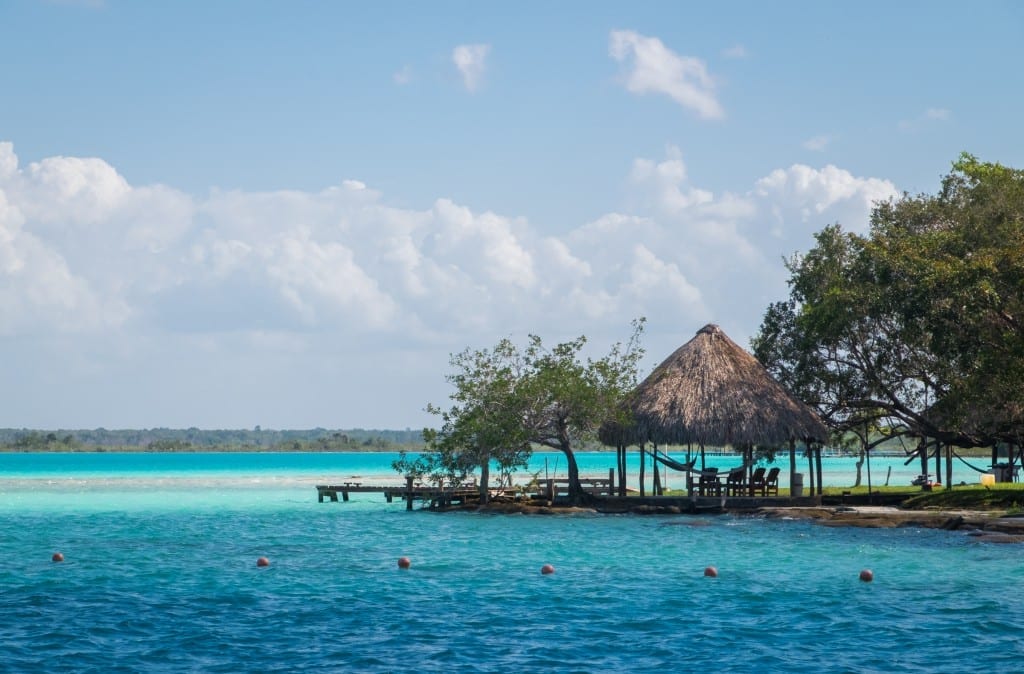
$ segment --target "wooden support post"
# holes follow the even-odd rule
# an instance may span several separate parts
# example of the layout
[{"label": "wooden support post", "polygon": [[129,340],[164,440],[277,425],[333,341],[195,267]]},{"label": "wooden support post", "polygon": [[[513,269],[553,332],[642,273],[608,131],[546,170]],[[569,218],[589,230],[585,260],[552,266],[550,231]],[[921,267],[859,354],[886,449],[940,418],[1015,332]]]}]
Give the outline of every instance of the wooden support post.
[{"label": "wooden support post", "polygon": [[640,446],[640,455],[639,478],[640,485],[639,486],[640,496],[645,497],[645,456],[646,452],[643,443]]},{"label": "wooden support post", "polygon": [[796,453],[796,441],[791,439],[789,443],[790,455],[790,497],[792,498],[793,494],[792,490],[797,470]]},{"label": "wooden support post", "polygon": [[[344,503],[349,501],[349,495],[348,491],[342,491],[342,495]],[[335,492],[333,500],[337,502],[337,493]]]},{"label": "wooden support post", "polygon": [[822,455],[822,446],[818,445],[815,450],[817,481],[817,495],[823,495],[823,478]]},{"label": "wooden support post", "polygon": [[946,444],[946,490],[952,490],[953,487],[952,482],[952,445],[949,443]]},{"label": "wooden support post", "polygon": [[413,508],[413,477],[409,475],[406,479],[406,510],[410,512]]},{"label": "wooden support post", "polygon": [[615,491],[615,469],[609,469],[609,479],[608,486],[607,495],[610,496],[614,495]]}]

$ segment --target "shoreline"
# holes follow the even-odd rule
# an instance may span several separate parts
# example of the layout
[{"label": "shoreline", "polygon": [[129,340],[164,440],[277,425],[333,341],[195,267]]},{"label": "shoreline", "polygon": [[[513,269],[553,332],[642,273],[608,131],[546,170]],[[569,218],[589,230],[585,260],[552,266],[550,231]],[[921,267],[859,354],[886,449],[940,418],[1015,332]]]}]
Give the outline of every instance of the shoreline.
[{"label": "shoreline", "polygon": [[597,506],[566,506],[495,501],[485,506],[471,505],[451,507],[449,511],[467,511],[496,514],[569,515],[591,514],[598,515],[678,516],[689,515],[686,523],[695,526],[706,525],[705,518],[723,515],[778,520],[809,521],[821,526],[868,528],[922,528],[964,532],[978,542],[995,543],[1024,543],[1024,515],[1009,515],[1004,510],[981,510],[947,509],[911,510],[888,506],[764,506],[747,509],[727,509],[714,513],[697,514],[684,512],[676,506],[661,506],[639,505],[624,511],[603,511]]}]

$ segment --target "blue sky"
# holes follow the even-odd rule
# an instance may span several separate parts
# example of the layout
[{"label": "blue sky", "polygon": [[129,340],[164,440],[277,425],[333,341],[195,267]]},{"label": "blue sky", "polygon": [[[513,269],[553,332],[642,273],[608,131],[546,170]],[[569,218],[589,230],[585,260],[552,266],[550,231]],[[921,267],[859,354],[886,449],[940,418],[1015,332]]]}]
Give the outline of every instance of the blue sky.
[{"label": "blue sky", "polygon": [[904,192],[933,191],[959,152],[1024,167],[1024,141],[1019,121],[1024,105],[1024,5],[1012,2],[788,3],[389,3],[267,2],[169,3],[6,0],[0,6],[0,334],[4,350],[0,426],[417,427],[431,422],[423,407],[446,400],[447,354],[537,332],[551,342],[586,333],[597,352],[627,335],[632,317],[647,316],[648,369],[711,321],[745,345],[768,303],[787,294],[781,258],[808,247],[813,232],[834,221],[864,231],[872,202]]}]

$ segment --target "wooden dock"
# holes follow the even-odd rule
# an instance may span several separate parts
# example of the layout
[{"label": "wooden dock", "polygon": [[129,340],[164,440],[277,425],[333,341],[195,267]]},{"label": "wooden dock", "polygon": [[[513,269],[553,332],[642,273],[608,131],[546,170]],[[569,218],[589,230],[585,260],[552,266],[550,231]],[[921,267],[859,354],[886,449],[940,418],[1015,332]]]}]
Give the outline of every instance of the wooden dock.
[{"label": "wooden dock", "polygon": [[[406,500],[406,510],[412,510],[412,503],[417,500],[429,503],[431,507],[444,507],[463,503],[479,496],[479,488],[475,486],[431,486],[415,484],[412,478],[406,478],[406,485],[399,486],[366,485],[360,482],[346,482],[335,485],[317,485],[318,502],[330,501],[339,502],[339,494],[342,501],[348,502],[350,493],[382,493],[389,504],[396,498]],[[568,496],[568,479],[541,479],[532,493],[532,497],[553,502]],[[584,491],[595,496],[613,496],[615,486],[614,471],[610,469],[608,478],[581,478],[580,483]],[[492,497],[499,494],[516,498],[530,495],[521,489],[497,488],[492,491]]]},{"label": "wooden dock", "polygon": [[382,493],[389,504],[396,498],[406,500],[406,510],[412,510],[414,501],[418,500],[430,503],[431,507],[444,507],[463,503],[468,499],[479,495],[478,488],[415,485],[412,478],[408,478],[405,486],[396,486],[365,485],[359,482],[346,482],[339,485],[317,485],[318,502],[330,501],[337,502],[340,494],[343,501],[348,502],[350,493]]}]

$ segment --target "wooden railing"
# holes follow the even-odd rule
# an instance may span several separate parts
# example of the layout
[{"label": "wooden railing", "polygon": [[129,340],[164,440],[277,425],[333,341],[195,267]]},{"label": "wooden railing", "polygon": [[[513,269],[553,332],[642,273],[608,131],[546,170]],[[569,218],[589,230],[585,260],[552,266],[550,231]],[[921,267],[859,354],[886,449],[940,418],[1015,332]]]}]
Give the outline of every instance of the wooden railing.
[{"label": "wooden railing", "polygon": [[[609,496],[614,495],[615,485],[615,469],[609,469],[609,478],[580,478],[579,483],[585,492],[599,496]],[[539,488],[538,495],[549,500],[555,500],[556,498],[568,496],[569,492],[569,480],[565,478],[550,478],[539,480]]]}]

